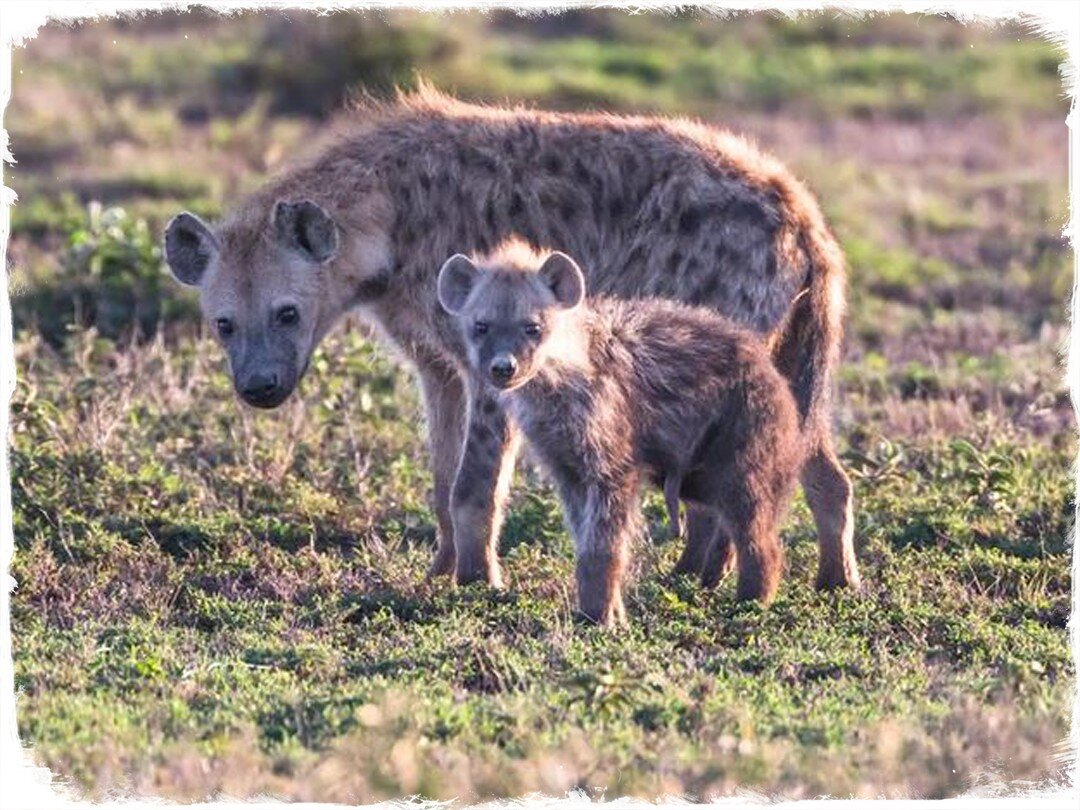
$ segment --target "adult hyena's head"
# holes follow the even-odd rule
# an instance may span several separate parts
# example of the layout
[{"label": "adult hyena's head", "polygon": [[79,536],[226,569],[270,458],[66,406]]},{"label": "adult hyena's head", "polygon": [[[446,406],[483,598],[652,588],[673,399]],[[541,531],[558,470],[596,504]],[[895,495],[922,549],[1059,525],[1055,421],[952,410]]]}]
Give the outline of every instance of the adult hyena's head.
[{"label": "adult hyena's head", "polygon": [[167,261],[175,277],[183,284],[198,287],[203,315],[227,353],[236,393],[247,403],[258,408],[275,408],[288,398],[305,371],[312,351],[327,327],[328,313],[323,293],[326,268],[338,252],[338,228],[324,209],[309,201],[275,203],[269,216],[252,223],[241,219],[225,222],[215,230],[190,213],[180,213],[167,226],[165,240]]},{"label": "adult hyena's head", "polygon": [[438,277],[438,297],[443,308],[458,319],[467,348],[470,365],[486,383],[500,390],[508,391],[522,386],[535,376],[562,343],[573,313],[582,302],[585,291],[584,277],[576,263],[563,253],[552,253],[542,260],[530,251],[524,254],[534,260],[521,262],[520,258],[527,249],[516,245],[496,251],[491,257],[475,261],[459,253],[444,262]]}]

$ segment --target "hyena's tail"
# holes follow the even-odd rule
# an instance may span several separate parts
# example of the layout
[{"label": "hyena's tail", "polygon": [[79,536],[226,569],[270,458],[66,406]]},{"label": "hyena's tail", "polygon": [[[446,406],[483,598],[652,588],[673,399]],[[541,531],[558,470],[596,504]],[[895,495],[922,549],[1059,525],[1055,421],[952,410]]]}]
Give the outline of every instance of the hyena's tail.
[{"label": "hyena's tail", "polygon": [[804,287],[795,298],[785,321],[772,341],[773,357],[778,369],[789,381],[797,405],[801,423],[809,439],[828,429],[833,374],[840,357],[846,301],[846,267],[841,249],[825,222],[815,199],[801,183],[785,178],[786,182],[773,184],[783,224],[777,242],[803,255],[808,270]]},{"label": "hyena's tail", "polygon": [[807,268],[806,283],[794,300],[782,328],[777,332],[772,346],[775,365],[788,380],[798,407],[803,438],[803,464],[800,476],[806,498],[818,529],[819,557],[817,584],[819,588],[858,587],[860,582],[853,541],[853,488],[833,449],[830,419],[833,374],[840,358],[845,304],[846,269],[841,249],[827,227],[816,201],[801,184],[791,180],[774,185],[781,214],[780,244],[801,257]]}]

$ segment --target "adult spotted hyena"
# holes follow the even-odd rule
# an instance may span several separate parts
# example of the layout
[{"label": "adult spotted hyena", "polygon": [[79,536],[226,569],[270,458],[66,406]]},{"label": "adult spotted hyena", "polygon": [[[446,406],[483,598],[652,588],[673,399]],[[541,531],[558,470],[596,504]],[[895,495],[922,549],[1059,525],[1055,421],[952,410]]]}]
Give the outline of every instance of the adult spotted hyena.
[{"label": "adult spotted hyena", "polygon": [[[801,467],[801,437],[793,395],[760,341],[711,310],[654,298],[631,301],[608,298],[585,299],[585,278],[576,263],[562,252],[543,256],[514,240],[499,246],[492,255],[472,258],[457,254],[444,264],[437,279],[440,304],[458,320],[476,383],[490,390],[521,429],[556,485],[576,548],[578,596],[582,613],[605,626],[625,621],[622,585],[630,547],[639,528],[641,487],[648,482],[665,487],[671,516],[677,520],[678,498],[711,512],[724,530],[713,542],[737,547],[739,599],[772,600],[781,576],[783,553],[777,529]],[[464,466],[459,472],[464,486],[472,473]]]},{"label": "adult spotted hyena", "polygon": [[[811,450],[800,477],[819,530],[819,587],[858,584],[852,541],[851,487],[832,450],[828,420],[830,379],[840,349],[845,280],[843,258],[813,198],[779,163],[732,134],[689,121],[593,114],[568,114],[474,106],[425,89],[387,104],[362,106],[346,116],[330,143],[250,196],[213,227],[184,212],[171,221],[165,235],[167,259],[178,280],[200,289],[203,312],[227,351],[236,390],[251,405],[274,408],[293,391],[316,344],[346,312],[359,309],[417,367],[428,414],[439,544],[431,574],[456,571],[458,581],[501,580],[494,547],[518,441],[498,405],[485,395],[470,396],[462,374],[464,350],[457,327],[436,301],[435,273],[447,256],[459,251],[485,253],[516,231],[532,244],[565,251],[585,264],[590,290],[611,297],[654,296],[709,306],[765,337],[793,391]],[[687,546],[677,568],[700,572],[717,526],[705,511],[689,510]],[[462,465],[473,471],[468,486],[453,485]]]}]

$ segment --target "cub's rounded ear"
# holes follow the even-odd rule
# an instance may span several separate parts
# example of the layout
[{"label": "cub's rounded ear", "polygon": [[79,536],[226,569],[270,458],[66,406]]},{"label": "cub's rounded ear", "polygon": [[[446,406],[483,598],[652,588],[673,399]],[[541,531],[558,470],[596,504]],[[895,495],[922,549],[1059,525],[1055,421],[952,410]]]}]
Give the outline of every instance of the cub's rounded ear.
[{"label": "cub's rounded ear", "polygon": [[539,271],[541,278],[553,293],[558,304],[563,308],[570,309],[579,305],[585,297],[585,282],[584,275],[575,261],[565,254],[560,252],[553,252],[545,261]]},{"label": "cub's rounded ear", "polygon": [[324,209],[309,199],[296,202],[280,201],[276,203],[272,216],[272,225],[278,239],[284,246],[297,252],[313,262],[321,264],[329,261],[337,255],[339,239],[337,225]]},{"label": "cub's rounded ear", "polygon": [[451,315],[456,315],[460,313],[468,297],[475,285],[480,271],[469,258],[462,254],[455,254],[444,263],[439,272],[437,284],[437,292],[439,301],[443,308]]},{"label": "cub's rounded ear", "polygon": [[218,243],[208,226],[195,215],[188,212],[182,212],[173,218],[167,225],[164,238],[166,260],[174,277],[181,283],[190,286],[198,286],[210,262],[218,252]]}]

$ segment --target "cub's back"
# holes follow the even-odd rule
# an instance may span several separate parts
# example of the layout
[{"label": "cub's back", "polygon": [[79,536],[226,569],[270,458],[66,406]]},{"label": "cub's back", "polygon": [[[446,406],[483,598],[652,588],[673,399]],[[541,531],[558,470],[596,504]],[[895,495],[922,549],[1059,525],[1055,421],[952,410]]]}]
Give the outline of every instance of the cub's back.
[{"label": "cub's back", "polygon": [[762,341],[751,332],[712,310],[657,298],[626,300],[597,298],[590,301],[594,319],[599,322],[596,332],[604,337],[599,344],[607,342],[617,345],[629,354],[643,390],[654,393],[670,390],[672,394],[688,395],[700,388],[729,387],[736,377],[742,377],[754,370],[760,375],[769,376],[774,371],[770,356]]},{"label": "cub's back", "polygon": [[[625,400],[635,427],[639,454],[646,463],[659,469],[683,467],[706,432],[719,426],[732,434],[733,450],[751,435],[768,436],[765,443],[778,453],[796,452],[798,427],[795,403],[785,380],[775,368],[763,343],[756,336],[713,311],[656,299],[625,301],[599,298],[591,301],[595,337],[594,350],[603,355],[626,358],[622,366],[631,370],[623,384]],[[605,358],[594,356],[593,361],[603,363]]]}]

